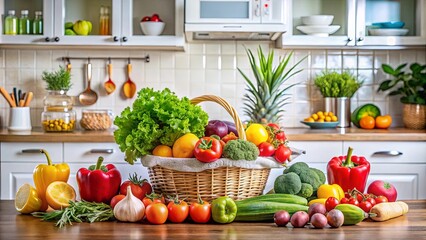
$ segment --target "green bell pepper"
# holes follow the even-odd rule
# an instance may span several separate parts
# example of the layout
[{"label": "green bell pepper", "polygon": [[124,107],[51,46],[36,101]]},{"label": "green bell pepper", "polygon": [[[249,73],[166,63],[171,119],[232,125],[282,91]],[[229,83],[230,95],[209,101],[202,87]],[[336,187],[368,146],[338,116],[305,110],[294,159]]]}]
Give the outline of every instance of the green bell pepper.
[{"label": "green bell pepper", "polygon": [[235,203],[231,198],[227,196],[223,196],[216,199],[212,201],[211,207],[212,209],[212,217],[215,222],[222,223],[231,223],[235,219],[237,211],[237,207]]}]

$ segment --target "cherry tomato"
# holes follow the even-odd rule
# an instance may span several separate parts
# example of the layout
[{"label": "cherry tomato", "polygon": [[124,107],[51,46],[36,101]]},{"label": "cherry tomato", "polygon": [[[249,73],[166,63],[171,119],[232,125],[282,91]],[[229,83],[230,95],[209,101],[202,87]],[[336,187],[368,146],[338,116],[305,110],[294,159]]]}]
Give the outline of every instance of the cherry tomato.
[{"label": "cherry tomato", "polygon": [[272,156],[275,152],[275,148],[272,143],[267,142],[263,142],[258,145],[259,150],[259,156],[268,157],[268,156]]},{"label": "cherry tomato", "polygon": [[370,211],[373,206],[369,201],[364,201],[360,203],[359,202],[359,207],[365,211],[363,212],[367,212],[366,213],[370,212]]},{"label": "cherry tomato", "polygon": [[280,142],[282,143],[287,139],[285,134],[283,130],[282,132],[281,129],[279,132],[275,133],[275,139]]},{"label": "cherry tomato", "polygon": [[115,205],[127,196],[120,194],[119,194],[115,196],[111,199],[110,204],[111,208],[114,209]]},{"label": "cherry tomato", "polygon": [[350,198],[348,203],[354,205],[359,206],[359,201],[355,198]]},{"label": "cherry tomato", "polygon": [[378,204],[384,202],[388,202],[388,199],[384,196],[379,196],[375,198],[376,204]]},{"label": "cherry tomato", "polygon": [[364,202],[364,198],[363,194],[358,193],[356,196],[356,198],[360,204],[363,200]]},{"label": "cherry tomato", "polygon": [[328,197],[325,203],[325,205],[327,212],[328,212],[335,208],[339,203],[339,200],[337,198],[333,197],[329,197],[329,199]]},{"label": "cherry tomato", "polygon": [[165,223],[168,217],[168,209],[166,205],[162,203],[153,203],[149,205],[148,205],[145,210],[146,218],[151,224],[161,224]]},{"label": "cherry tomato", "polygon": [[169,220],[174,223],[180,223],[184,221],[187,217],[189,213],[189,208],[188,204],[184,201],[175,199],[175,200],[168,203],[167,207],[169,212],[168,219]]},{"label": "cherry tomato", "polygon": [[349,198],[345,197],[340,200],[340,204],[348,204],[349,202]]},{"label": "cherry tomato", "polygon": [[137,176],[136,172],[134,175],[130,176],[129,175],[129,179],[123,182],[120,187],[120,194],[125,195],[127,195],[127,186],[131,185],[131,190],[133,195],[141,200],[143,200],[146,194],[150,194],[152,191],[152,187],[150,183],[147,180]]},{"label": "cherry tomato", "polygon": [[163,196],[153,193],[149,194],[147,194],[146,197],[144,197],[142,201],[145,206],[146,207],[151,204],[154,203],[161,203],[165,204],[165,200]]},{"label": "cherry tomato", "polygon": [[371,203],[373,207],[375,204],[376,206],[376,200],[374,198],[370,197],[369,197],[364,201],[367,201]]},{"label": "cherry tomato", "polygon": [[189,207],[189,214],[192,220],[197,223],[206,223],[210,220],[211,214],[211,204],[208,202],[201,200],[201,197],[198,202],[193,202]]},{"label": "cherry tomato", "polygon": [[288,147],[283,144],[282,144],[278,146],[275,152],[275,153],[274,157],[276,161],[280,163],[284,163],[290,158],[292,151]]}]

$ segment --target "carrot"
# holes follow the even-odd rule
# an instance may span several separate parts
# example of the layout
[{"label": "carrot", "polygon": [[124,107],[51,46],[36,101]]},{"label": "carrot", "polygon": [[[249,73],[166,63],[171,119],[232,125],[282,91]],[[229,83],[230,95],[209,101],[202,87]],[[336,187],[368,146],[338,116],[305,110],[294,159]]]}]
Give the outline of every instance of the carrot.
[{"label": "carrot", "polygon": [[395,201],[397,202],[387,202],[381,203],[374,205],[370,211],[370,213],[376,214],[376,216],[372,215],[371,219],[375,221],[384,221],[397,217],[401,216],[407,213],[409,209],[408,205],[404,202],[400,201]]}]

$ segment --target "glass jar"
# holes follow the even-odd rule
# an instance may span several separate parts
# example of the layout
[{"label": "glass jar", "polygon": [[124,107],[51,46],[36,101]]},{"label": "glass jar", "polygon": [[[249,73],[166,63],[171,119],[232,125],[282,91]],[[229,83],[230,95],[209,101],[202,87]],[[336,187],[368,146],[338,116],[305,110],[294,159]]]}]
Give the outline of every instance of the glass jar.
[{"label": "glass jar", "polygon": [[66,94],[66,91],[62,90],[49,90],[47,95],[44,99],[44,110],[42,114],[41,119],[43,129],[47,132],[70,132],[75,129],[76,113],[73,109],[73,101],[71,97]]},{"label": "glass jar", "polygon": [[88,109],[82,111],[82,117],[80,121],[80,124],[83,129],[88,130],[105,130],[109,129],[112,125],[113,121],[113,114],[111,110],[104,110]]}]

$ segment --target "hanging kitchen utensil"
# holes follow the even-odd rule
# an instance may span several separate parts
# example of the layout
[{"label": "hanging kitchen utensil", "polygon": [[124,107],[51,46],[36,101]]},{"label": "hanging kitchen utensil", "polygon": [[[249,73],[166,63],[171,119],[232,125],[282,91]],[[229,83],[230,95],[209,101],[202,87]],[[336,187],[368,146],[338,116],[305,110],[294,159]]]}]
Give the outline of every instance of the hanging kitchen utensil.
[{"label": "hanging kitchen utensil", "polygon": [[123,87],[123,91],[124,95],[128,98],[132,98],[136,92],[136,86],[134,82],[130,79],[130,75],[132,68],[132,66],[129,58],[128,62],[127,69],[128,78],[126,82],[124,83]]},{"label": "hanging kitchen utensil", "polygon": [[88,63],[86,66],[87,82],[87,86],[86,90],[79,94],[79,100],[82,105],[91,105],[97,102],[98,97],[97,93],[90,88],[91,81],[92,75],[92,66],[89,59]]},{"label": "hanging kitchen utensil", "polygon": [[107,65],[108,78],[110,79],[104,83],[104,87],[108,95],[115,91],[116,87],[115,83],[111,80],[112,70],[112,65],[110,59]]}]

